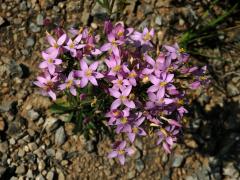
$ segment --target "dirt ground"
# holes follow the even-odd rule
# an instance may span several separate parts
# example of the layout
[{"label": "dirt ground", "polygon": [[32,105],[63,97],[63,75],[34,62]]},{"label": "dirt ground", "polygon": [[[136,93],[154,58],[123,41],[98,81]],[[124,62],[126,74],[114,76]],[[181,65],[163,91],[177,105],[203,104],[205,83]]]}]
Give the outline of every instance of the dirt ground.
[{"label": "dirt ground", "polygon": [[[80,0],[0,0],[0,179],[33,179],[44,180],[61,179],[144,179],[179,180],[183,179],[190,180],[229,180],[240,179],[240,60],[239,56],[240,44],[240,26],[239,11],[218,26],[219,35],[214,39],[193,44],[189,46],[197,48],[201,54],[192,54],[193,62],[208,65],[212,83],[205,91],[197,92],[192,105],[189,109],[189,114],[184,123],[183,134],[171,155],[165,154],[161,148],[156,146],[153,138],[149,137],[137,140],[135,144],[136,153],[133,157],[128,159],[123,167],[117,161],[107,158],[106,155],[110,148],[111,142],[106,136],[98,142],[95,138],[87,140],[81,135],[73,131],[74,123],[63,123],[64,117],[49,112],[48,108],[52,103],[49,98],[41,96],[38,88],[32,84],[38,72],[38,65],[41,60],[40,51],[46,48],[45,35],[46,31],[52,32],[55,27],[60,25],[66,28],[78,25],[98,26],[106,16],[106,10],[94,1]],[[124,21],[126,25],[138,28],[146,27],[154,27],[156,31],[155,43],[159,45],[178,42],[181,34],[192,28],[194,24],[204,25],[207,19],[202,20],[201,18],[211,2],[207,0],[127,0],[127,4],[119,4],[120,0],[116,0],[113,10],[115,11],[121,6],[121,16],[112,17]],[[233,2],[225,0],[212,8],[209,16],[214,17],[223,12]],[[46,18],[51,23],[46,26]]]}]

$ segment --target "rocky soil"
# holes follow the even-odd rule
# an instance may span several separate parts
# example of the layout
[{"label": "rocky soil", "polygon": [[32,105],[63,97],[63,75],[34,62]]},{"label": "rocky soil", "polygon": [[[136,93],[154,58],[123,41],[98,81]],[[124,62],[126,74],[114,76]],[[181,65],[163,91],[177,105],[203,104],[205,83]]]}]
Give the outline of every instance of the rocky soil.
[{"label": "rocky soil", "polygon": [[[39,180],[68,179],[159,179],[166,180],[170,179],[203,180],[222,179],[229,180],[240,179],[240,104],[239,93],[240,85],[239,66],[240,30],[225,34],[224,42],[231,42],[234,38],[234,43],[224,51],[218,48],[209,49],[206,53],[223,57],[232,63],[209,61],[208,63],[217,76],[223,77],[222,81],[217,81],[215,76],[213,79],[214,85],[204,93],[199,93],[190,110],[190,115],[184,122],[185,126],[183,136],[171,155],[165,154],[160,148],[155,146],[155,141],[150,137],[137,140],[135,144],[136,153],[133,158],[129,159],[124,167],[114,160],[106,158],[111,142],[106,136],[98,144],[95,139],[85,140],[83,136],[73,131],[75,125],[71,123],[64,123],[65,117],[53,114],[47,109],[51,104],[50,99],[40,95],[39,90],[32,83],[38,72],[38,65],[40,61],[40,51],[46,47],[46,42],[44,38],[46,30],[50,32],[58,25],[68,28],[77,24],[97,27],[99,23],[106,14],[106,10],[91,0],[0,0],[0,145],[0,179],[35,179]],[[187,30],[190,25],[197,21],[202,14],[209,1],[153,0],[127,0],[128,4],[123,6],[122,17],[126,24],[140,28],[148,26],[155,27],[157,36],[155,40],[159,45],[176,41],[179,34]],[[114,7],[115,11],[119,5],[117,0]],[[215,8],[221,10],[220,6]]]}]

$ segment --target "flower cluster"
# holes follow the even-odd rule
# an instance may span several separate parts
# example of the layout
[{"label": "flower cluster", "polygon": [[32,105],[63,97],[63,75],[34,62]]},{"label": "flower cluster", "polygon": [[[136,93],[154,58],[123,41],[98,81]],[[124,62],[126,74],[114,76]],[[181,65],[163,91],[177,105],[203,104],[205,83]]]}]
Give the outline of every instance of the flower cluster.
[{"label": "flower cluster", "polygon": [[[109,158],[118,157],[122,165],[125,161],[125,155],[129,155],[133,154],[133,148],[127,147],[127,140],[131,145],[137,137],[147,136],[150,131],[154,133],[158,138],[157,144],[162,146],[167,153],[170,153],[181,129],[181,120],[187,111],[184,106],[189,102],[187,96],[190,89],[195,89],[210,82],[205,76],[206,66],[200,68],[196,66],[192,66],[187,53],[176,44],[172,46],[163,45],[161,53],[157,53],[153,43],[154,33],[153,29],[144,28],[142,32],[137,31],[132,28],[126,28],[122,22],[113,24],[107,20],[104,24],[104,31],[101,36],[96,34],[89,28],[71,29],[67,32],[58,29],[57,40],[47,32],[47,40],[51,46],[41,54],[44,60],[39,66],[43,72],[34,83],[41,88],[44,95],[48,95],[54,100],[64,92],[83,101],[83,92],[86,96],[98,99],[104,99],[109,102],[110,106],[102,109],[110,109],[105,112],[105,116],[108,120],[107,124],[113,128],[116,134],[125,134],[126,138],[122,141],[116,141],[113,146],[113,151],[109,154]],[[94,94],[94,91],[84,91],[88,88],[94,86],[102,93]],[[87,109],[81,111],[89,111]]]}]

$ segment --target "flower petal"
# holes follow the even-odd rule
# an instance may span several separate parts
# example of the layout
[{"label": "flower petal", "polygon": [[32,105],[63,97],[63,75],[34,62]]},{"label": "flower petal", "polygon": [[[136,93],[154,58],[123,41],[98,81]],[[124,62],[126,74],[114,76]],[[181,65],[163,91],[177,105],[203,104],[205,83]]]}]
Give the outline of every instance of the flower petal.
[{"label": "flower petal", "polygon": [[86,86],[88,82],[88,78],[83,77],[81,80],[80,85],[82,88]]},{"label": "flower petal", "polygon": [[54,46],[56,42],[54,38],[49,34],[48,36],[47,34],[47,40],[51,46]]},{"label": "flower petal", "polygon": [[130,108],[134,109],[136,107],[133,101],[126,100],[122,102],[124,103],[123,104]]},{"label": "flower petal", "polygon": [[93,63],[89,66],[89,70],[90,68],[93,72],[94,71],[98,68],[98,62],[97,61]]},{"label": "flower petal", "polygon": [[132,144],[134,142],[136,135],[135,133],[129,133],[127,134],[130,141]]},{"label": "flower petal", "polygon": [[119,159],[121,165],[124,165],[125,161],[125,156],[123,155],[118,155],[118,159]]},{"label": "flower petal", "polygon": [[108,154],[108,158],[113,158],[117,157],[118,154],[117,151],[113,151]]},{"label": "flower petal", "polygon": [[121,104],[121,100],[120,99],[116,99],[115,102],[114,100],[111,106],[111,109],[117,109]]},{"label": "flower petal", "polygon": [[109,51],[107,50],[111,49],[112,45],[111,47],[111,43],[107,43],[103,45],[100,49],[102,51]]},{"label": "flower petal", "polygon": [[57,43],[58,45],[62,45],[65,41],[67,37],[67,36],[68,35],[64,34],[58,39]]},{"label": "flower petal", "polygon": [[96,86],[98,86],[98,84],[95,78],[96,77],[90,76],[89,79],[92,84]]},{"label": "flower petal", "polygon": [[51,90],[49,91],[48,92],[49,96],[54,100],[56,100],[56,94]]},{"label": "flower petal", "polygon": [[88,66],[86,62],[84,61],[86,60],[81,60],[80,63],[81,69],[85,71],[86,70],[88,69]]},{"label": "flower petal", "polygon": [[70,89],[71,94],[74,96],[78,95],[77,94],[77,92],[75,88],[75,87],[72,86]]},{"label": "flower petal", "polygon": [[128,86],[127,88],[123,90],[122,95],[124,96],[128,96],[130,93],[132,89],[132,86]]}]

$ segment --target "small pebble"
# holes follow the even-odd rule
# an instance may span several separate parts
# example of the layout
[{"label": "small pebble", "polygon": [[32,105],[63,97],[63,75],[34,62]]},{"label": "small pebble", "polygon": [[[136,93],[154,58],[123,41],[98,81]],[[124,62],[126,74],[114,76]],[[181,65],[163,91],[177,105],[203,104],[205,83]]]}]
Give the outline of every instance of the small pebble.
[{"label": "small pebble", "polygon": [[17,167],[15,172],[17,173],[15,174],[24,174],[26,170],[24,166],[22,165],[21,165]]}]

